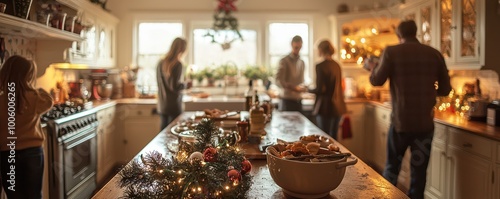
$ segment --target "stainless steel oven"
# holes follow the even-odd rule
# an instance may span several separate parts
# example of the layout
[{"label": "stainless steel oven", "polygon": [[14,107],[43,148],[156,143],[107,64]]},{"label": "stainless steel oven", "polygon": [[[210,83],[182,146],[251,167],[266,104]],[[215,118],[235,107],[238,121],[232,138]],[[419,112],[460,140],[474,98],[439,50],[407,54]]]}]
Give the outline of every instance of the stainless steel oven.
[{"label": "stainless steel oven", "polygon": [[51,161],[49,169],[50,191],[50,198],[59,199],[87,199],[91,197],[96,188],[97,146],[97,142],[96,137],[98,124],[95,112],[82,112],[70,116],[55,120],[49,123],[52,131],[49,139],[51,147],[49,157]]}]

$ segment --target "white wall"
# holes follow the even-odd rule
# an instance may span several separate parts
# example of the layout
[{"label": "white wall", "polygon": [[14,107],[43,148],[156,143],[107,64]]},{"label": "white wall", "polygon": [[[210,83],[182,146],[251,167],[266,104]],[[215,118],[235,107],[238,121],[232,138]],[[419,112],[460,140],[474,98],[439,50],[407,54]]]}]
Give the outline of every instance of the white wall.
[{"label": "white wall", "polygon": [[[156,18],[164,16],[173,17],[177,17],[181,20],[186,21],[194,19],[199,20],[207,20],[211,21],[211,16],[216,6],[216,0],[144,0],[140,1],[134,0],[110,0],[107,6],[115,16],[120,19],[117,32],[117,67],[121,67],[133,65],[133,35],[135,20],[138,16],[156,16]],[[240,21],[259,19],[261,21],[271,16],[277,16],[286,17],[295,15],[300,16],[308,15],[313,23],[313,35],[312,42],[325,38],[330,38],[330,23],[328,19],[328,15],[336,13],[337,7],[340,3],[347,3],[351,10],[360,7],[371,7],[376,0],[281,0],[237,0],[237,6],[239,10],[236,15]],[[317,61],[317,55],[314,55],[314,62]],[[392,0],[380,0],[380,2],[386,2]],[[265,27],[265,23],[260,25]],[[263,58],[262,62],[267,61]]]}]

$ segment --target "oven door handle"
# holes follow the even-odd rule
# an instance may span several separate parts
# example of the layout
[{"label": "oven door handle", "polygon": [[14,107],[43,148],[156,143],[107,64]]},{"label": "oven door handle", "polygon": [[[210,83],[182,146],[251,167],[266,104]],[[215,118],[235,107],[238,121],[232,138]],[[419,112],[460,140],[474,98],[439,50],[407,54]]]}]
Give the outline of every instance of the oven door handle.
[{"label": "oven door handle", "polygon": [[64,149],[67,150],[68,150],[76,146],[93,138],[96,137],[96,134],[94,133],[88,135],[83,138],[81,138],[77,141],[70,144],[65,143],[64,145]]}]

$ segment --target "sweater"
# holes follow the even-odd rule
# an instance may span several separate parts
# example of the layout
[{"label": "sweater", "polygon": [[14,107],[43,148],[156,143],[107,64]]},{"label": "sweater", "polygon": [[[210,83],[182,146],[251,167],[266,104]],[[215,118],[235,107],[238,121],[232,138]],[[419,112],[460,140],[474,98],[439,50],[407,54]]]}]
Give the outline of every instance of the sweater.
[{"label": "sweater", "polygon": [[304,72],[305,66],[304,61],[299,58],[301,57],[290,54],[280,60],[279,65],[278,71],[276,75],[277,85],[282,88],[282,93],[279,95],[282,99],[301,100],[301,92],[294,91],[293,88],[300,85],[304,82]]},{"label": "sweater", "polygon": [[[38,91],[28,91],[26,94],[27,103],[23,103],[23,107],[24,111],[15,110],[16,106],[9,106],[9,102],[11,102],[9,92],[5,92],[0,94],[0,119],[0,151],[15,150],[20,150],[35,147],[41,147],[44,140],[44,136],[40,122],[40,116],[52,107],[52,98],[49,93],[48,93],[42,89],[38,89]],[[20,96],[15,96],[16,98],[20,98]]]}]

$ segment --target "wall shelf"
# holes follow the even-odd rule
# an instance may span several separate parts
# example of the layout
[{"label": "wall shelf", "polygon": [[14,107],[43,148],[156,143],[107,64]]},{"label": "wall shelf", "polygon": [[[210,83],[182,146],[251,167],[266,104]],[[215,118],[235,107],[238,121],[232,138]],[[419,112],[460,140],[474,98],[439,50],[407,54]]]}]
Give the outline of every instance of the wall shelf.
[{"label": "wall shelf", "polygon": [[22,36],[28,38],[36,39],[57,40],[77,41],[81,41],[84,39],[80,35],[73,33],[50,27],[44,25],[36,22],[23,19],[13,16],[2,13],[0,13],[0,32],[7,34],[17,35]]}]

